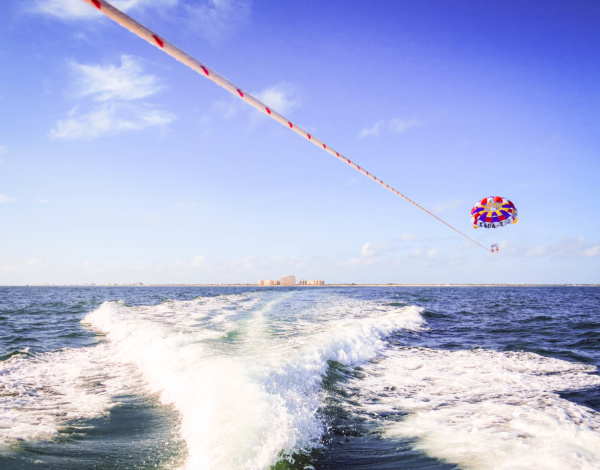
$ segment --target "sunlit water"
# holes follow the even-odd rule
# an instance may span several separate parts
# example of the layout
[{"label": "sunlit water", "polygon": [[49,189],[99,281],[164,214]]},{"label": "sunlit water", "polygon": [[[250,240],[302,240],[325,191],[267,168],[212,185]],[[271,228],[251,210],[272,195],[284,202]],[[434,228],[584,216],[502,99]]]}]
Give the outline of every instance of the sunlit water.
[{"label": "sunlit water", "polygon": [[84,469],[89,468],[284,469],[394,469],[398,468],[475,469],[598,469],[600,460],[600,287],[421,287],[266,288],[136,287],[14,287],[0,289],[0,468]]}]

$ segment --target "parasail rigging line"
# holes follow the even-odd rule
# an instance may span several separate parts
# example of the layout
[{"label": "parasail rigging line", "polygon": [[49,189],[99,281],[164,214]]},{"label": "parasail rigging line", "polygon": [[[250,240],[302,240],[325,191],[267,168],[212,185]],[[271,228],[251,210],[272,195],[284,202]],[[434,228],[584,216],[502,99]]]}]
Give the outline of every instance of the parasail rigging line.
[{"label": "parasail rigging line", "polygon": [[206,78],[210,80],[255,108],[301,136],[336,158],[349,165],[353,168],[440,222],[485,250],[490,250],[457,229],[383,181],[303,129],[256,98],[229,81],[217,73],[142,25],[104,0],[82,0],[99,10],[111,19],[133,33],[140,37]]}]

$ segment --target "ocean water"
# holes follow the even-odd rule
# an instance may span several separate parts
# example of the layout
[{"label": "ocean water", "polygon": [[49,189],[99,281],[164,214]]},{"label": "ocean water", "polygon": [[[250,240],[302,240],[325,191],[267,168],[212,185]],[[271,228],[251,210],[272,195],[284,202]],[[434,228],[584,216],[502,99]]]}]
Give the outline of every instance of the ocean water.
[{"label": "ocean water", "polygon": [[0,287],[0,469],[8,469],[366,469],[599,469],[600,457],[600,288],[594,287],[390,287]]}]

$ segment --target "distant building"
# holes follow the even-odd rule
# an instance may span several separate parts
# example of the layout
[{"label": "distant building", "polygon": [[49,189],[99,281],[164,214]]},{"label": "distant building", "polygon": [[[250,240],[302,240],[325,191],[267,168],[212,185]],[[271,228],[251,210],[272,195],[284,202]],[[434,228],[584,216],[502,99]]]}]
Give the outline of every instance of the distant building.
[{"label": "distant building", "polygon": [[[258,286],[274,286],[278,285],[287,286],[292,286],[296,285],[296,277],[293,275],[283,276],[280,281],[272,280],[262,280],[258,281]],[[320,286],[325,284],[323,280],[300,280],[297,285],[306,286]]]},{"label": "distant building", "polygon": [[303,286],[312,285],[310,286],[319,285],[324,285],[324,281],[322,280],[300,280],[298,284],[302,286]]},{"label": "distant building", "polygon": [[292,285],[296,285],[296,279],[294,275],[290,275],[282,277],[280,282],[282,286],[283,285],[289,286]]}]

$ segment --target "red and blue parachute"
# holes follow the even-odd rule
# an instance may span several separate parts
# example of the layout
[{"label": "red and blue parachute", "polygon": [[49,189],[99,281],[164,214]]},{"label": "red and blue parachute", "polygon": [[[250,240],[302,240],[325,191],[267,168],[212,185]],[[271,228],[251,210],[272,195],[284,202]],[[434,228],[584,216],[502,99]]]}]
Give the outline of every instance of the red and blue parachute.
[{"label": "red and blue parachute", "polygon": [[518,211],[512,202],[505,198],[498,196],[490,196],[483,199],[475,204],[471,210],[471,221],[474,228],[496,228],[511,224],[517,223],[518,217]]}]

